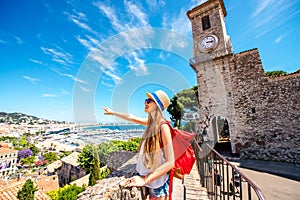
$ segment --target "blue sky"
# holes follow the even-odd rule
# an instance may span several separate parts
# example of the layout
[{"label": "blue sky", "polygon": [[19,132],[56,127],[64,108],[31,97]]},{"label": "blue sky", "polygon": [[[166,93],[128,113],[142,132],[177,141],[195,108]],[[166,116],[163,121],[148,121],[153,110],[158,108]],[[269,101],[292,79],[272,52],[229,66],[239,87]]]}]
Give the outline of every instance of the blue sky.
[{"label": "blue sky", "polygon": [[[203,2],[199,0],[183,0],[179,1],[163,0],[155,0],[137,1],[133,0],[113,1],[96,1],[84,0],[80,1],[36,0],[17,1],[13,0],[1,0],[0,7],[0,111],[9,112],[20,112],[48,119],[82,122],[112,122],[114,118],[103,115],[102,106],[109,106],[116,110],[132,113],[141,116],[146,116],[143,111],[144,107],[145,92],[163,88],[170,96],[183,89],[196,85],[196,76],[189,64],[188,58],[192,58],[192,44],[191,25],[186,15],[187,11]],[[231,39],[235,53],[255,48],[259,49],[265,71],[282,70],[290,73],[299,69],[300,63],[299,57],[300,47],[299,37],[300,33],[300,2],[293,0],[247,0],[240,1],[224,0],[227,13],[226,22],[227,32]]]}]

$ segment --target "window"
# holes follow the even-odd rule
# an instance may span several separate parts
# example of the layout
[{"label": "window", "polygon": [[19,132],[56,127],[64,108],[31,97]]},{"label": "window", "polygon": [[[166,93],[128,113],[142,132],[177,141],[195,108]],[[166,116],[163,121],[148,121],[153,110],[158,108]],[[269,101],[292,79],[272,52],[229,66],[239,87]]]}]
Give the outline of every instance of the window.
[{"label": "window", "polygon": [[202,19],[202,27],[203,31],[210,28],[211,27],[210,22],[209,16],[207,15],[208,16],[204,16]]}]

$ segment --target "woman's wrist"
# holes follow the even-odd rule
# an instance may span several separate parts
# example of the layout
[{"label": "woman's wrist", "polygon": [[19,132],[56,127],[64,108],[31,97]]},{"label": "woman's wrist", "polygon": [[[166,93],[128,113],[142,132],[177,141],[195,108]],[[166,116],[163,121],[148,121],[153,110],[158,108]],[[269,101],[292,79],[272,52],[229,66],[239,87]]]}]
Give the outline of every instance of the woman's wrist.
[{"label": "woman's wrist", "polygon": [[143,176],[144,186],[148,184],[147,181],[147,176],[145,176],[144,178]]},{"label": "woman's wrist", "polygon": [[150,177],[149,179],[150,174],[149,174],[143,178],[145,186],[146,185],[149,183],[150,183]]}]

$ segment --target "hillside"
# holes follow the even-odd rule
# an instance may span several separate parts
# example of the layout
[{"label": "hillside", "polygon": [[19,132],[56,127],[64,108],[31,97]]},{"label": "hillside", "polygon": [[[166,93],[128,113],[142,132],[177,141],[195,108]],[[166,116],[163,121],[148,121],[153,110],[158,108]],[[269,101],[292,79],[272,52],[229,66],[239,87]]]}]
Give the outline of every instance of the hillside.
[{"label": "hillside", "polygon": [[29,115],[22,113],[17,113],[19,112],[12,113],[0,112],[0,123],[11,124],[33,124],[47,124],[56,123],[58,124],[63,123],[65,122],[61,122],[53,120],[43,119],[35,116]]}]

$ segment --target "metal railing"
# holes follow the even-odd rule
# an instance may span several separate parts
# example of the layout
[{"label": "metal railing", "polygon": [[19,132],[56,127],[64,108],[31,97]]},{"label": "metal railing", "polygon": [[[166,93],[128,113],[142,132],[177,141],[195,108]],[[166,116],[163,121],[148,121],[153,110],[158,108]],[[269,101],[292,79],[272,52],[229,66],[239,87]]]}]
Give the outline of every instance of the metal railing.
[{"label": "metal railing", "polygon": [[241,200],[243,199],[250,200],[255,199],[262,200],[266,200],[263,194],[259,188],[246,176],[233,164],[228,161],[220,154],[208,144],[203,145],[202,150],[197,143],[193,143],[194,150],[197,155],[197,160],[199,167],[198,166],[202,186],[206,188],[208,193],[209,198],[213,200],[233,200],[237,199]]}]

